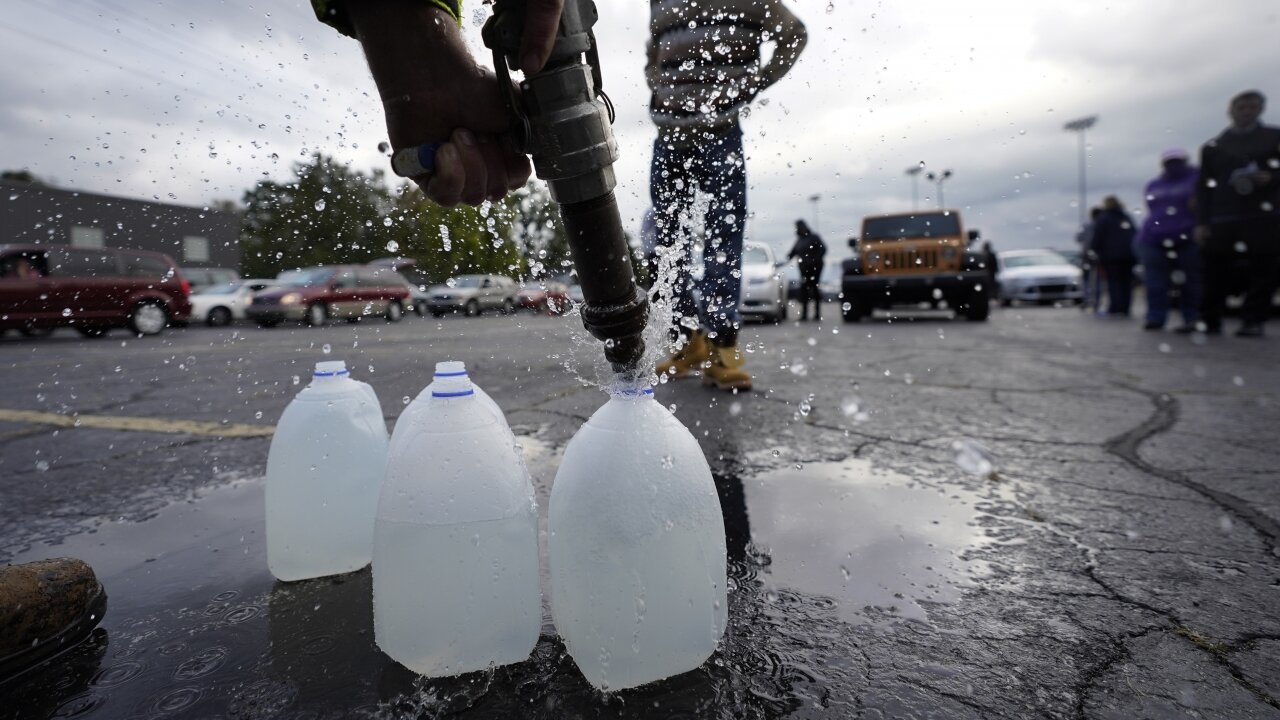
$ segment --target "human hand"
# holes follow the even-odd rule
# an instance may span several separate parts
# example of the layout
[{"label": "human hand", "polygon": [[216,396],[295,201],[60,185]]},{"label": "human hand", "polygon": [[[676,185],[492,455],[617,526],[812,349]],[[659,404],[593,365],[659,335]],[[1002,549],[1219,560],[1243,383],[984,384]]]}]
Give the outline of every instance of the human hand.
[{"label": "human hand", "polygon": [[564,0],[528,0],[526,7],[525,22],[521,46],[521,69],[527,76],[542,70],[553,48],[563,8]]},{"label": "human hand", "polygon": [[[440,8],[413,0],[367,0],[348,4],[349,13],[383,100],[389,139],[394,151],[432,143],[437,146],[432,172],[411,178],[432,200],[447,207],[461,202],[472,205],[501,198],[509,190],[523,186],[531,172],[528,159],[510,140],[510,117],[493,74],[477,64],[466,47],[454,18]],[[552,49],[563,0],[531,0],[522,51],[539,70]]]}]

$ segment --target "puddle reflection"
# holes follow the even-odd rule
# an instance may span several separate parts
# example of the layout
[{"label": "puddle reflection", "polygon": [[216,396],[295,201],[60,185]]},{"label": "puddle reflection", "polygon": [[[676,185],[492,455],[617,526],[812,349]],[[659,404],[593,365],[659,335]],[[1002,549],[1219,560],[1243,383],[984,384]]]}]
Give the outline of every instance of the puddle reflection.
[{"label": "puddle reflection", "polygon": [[769,556],[766,583],[776,590],[789,589],[833,599],[841,619],[857,624],[888,619],[927,620],[925,604],[956,601],[979,568],[963,559],[963,552],[983,542],[983,531],[975,523],[977,498],[962,490],[935,488],[855,459],[839,463],[815,463],[775,470],[752,476],[745,484],[746,503],[749,507],[753,545]]}]

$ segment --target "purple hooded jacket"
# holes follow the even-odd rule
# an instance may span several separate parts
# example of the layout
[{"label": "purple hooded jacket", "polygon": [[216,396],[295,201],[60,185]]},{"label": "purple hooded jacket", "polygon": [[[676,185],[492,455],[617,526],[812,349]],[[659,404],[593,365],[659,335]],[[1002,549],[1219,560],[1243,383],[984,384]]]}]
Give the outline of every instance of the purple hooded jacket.
[{"label": "purple hooded jacket", "polygon": [[1168,169],[1147,185],[1145,194],[1148,212],[1136,242],[1145,245],[1157,245],[1169,240],[1191,239],[1196,221],[1189,204],[1195,193],[1199,169],[1190,165],[1184,165],[1178,168]]}]

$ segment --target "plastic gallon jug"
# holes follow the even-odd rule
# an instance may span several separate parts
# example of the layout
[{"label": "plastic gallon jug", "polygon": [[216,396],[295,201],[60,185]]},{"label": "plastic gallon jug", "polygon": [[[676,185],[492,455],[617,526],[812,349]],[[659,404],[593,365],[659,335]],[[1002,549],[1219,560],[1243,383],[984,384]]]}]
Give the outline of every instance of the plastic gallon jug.
[{"label": "plastic gallon jug", "polygon": [[289,404],[278,423],[269,450],[265,496],[268,567],[279,580],[291,581],[355,571],[369,564],[372,554],[373,520],[387,455],[388,437],[379,404],[369,385],[352,380],[342,361],[318,362],[311,383]]},{"label": "plastic gallon jug", "polygon": [[711,655],[724,631],[727,619],[725,534],[718,496],[705,456],[689,431],[646,390],[615,393],[569,442],[552,488],[549,511],[549,549],[553,619],[572,657],[589,682],[604,691],[629,688],[695,669]]},{"label": "plastic gallon jug", "polygon": [[397,437],[397,448],[388,461],[376,517],[373,565],[374,630],[376,643],[387,655],[419,674],[437,678],[526,660],[536,643],[542,619],[537,538],[537,510],[528,473],[505,426],[484,403],[465,374],[435,378],[423,409]]},{"label": "plastic gallon jug", "polygon": [[[431,392],[437,380],[469,376],[464,363],[460,361],[444,361],[436,364],[432,382],[406,407],[397,420],[390,439],[391,452],[394,454],[403,437],[427,409],[431,398]],[[506,420],[505,415],[495,401],[477,385],[472,381],[472,388],[481,404],[499,420],[501,425],[514,442],[514,437]]]}]

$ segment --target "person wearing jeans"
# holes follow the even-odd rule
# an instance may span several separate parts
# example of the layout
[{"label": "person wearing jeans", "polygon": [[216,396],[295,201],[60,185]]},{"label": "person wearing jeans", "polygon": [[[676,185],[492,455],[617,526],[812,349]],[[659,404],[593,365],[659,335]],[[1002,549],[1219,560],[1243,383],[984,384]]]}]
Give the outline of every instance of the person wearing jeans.
[{"label": "person wearing jeans", "polygon": [[[659,267],[676,270],[660,278],[658,296],[669,299],[674,322],[673,353],[657,365],[657,374],[675,379],[702,370],[704,384],[726,390],[749,390],[752,386],[750,374],[743,368],[743,356],[737,348],[742,244],[747,214],[746,169],[739,115],[759,93],[783,77],[795,63],[808,39],[803,23],[779,0],[650,0],[650,35],[646,76],[651,91],[650,114],[658,130],[651,167],[651,197],[656,216]],[[696,307],[688,264],[695,232],[703,232],[702,308]],[[704,207],[695,203],[699,191],[709,200]],[[761,51],[769,43],[775,45],[771,54]]]},{"label": "person wearing jeans", "polygon": [[1201,251],[1192,238],[1195,222],[1191,201],[1198,181],[1198,169],[1189,164],[1187,151],[1180,149],[1171,149],[1162,154],[1162,174],[1147,184],[1145,193],[1148,211],[1136,244],[1139,262],[1143,265],[1147,307],[1144,329],[1159,330],[1165,327],[1169,308],[1169,295],[1175,271],[1180,272],[1180,312],[1183,322],[1176,332],[1187,333],[1194,331],[1198,319],[1201,299]]}]

